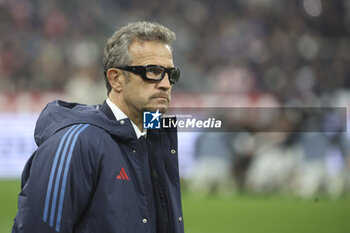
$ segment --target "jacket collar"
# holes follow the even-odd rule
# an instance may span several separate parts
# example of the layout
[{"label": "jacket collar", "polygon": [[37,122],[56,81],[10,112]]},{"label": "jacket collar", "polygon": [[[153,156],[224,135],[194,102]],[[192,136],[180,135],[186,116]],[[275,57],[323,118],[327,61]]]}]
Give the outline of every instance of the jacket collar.
[{"label": "jacket collar", "polygon": [[[147,135],[148,135],[147,137],[153,138],[150,140],[159,140],[164,133],[169,134],[177,135],[177,128],[171,128],[167,129],[160,129],[148,130]],[[101,106],[100,104],[99,110],[105,114],[109,120],[116,120],[115,116],[111,109],[106,102],[105,100],[102,104]],[[130,124],[131,126],[131,122],[129,119],[125,119]]]},{"label": "jacket collar", "polygon": [[112,111],[111,109],[106,102],[105,100],[101,106],[100,106],[99,110],[104,113],[107,117],[108,119],[112,120],[116,120],[115,116]]}]

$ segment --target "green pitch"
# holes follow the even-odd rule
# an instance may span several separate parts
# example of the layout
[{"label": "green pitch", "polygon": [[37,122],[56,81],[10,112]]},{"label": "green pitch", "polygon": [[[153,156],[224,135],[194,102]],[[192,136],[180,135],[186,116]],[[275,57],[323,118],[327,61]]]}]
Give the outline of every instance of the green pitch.
[{"label": "green pitch", "polygon": [[20,181],[14,180],[0,180],[0,233],[10,233],[12,228],[13,220],[16,214],[17,210],[17,200],[18,194],[20,190]]},{"label": "green pitch", "polygon": [[302,200],[291,197],[287,197],[275,196],[267,197],[247,195],[236,195],[233,197],[219,198],[215,197],[200,199],[184,194],[183,203],[185,227],[186,232],[191,233],[346,233],[350,233],[350,199],[329,200],[321,198],[310,200]]},{"label": "green pitch", "polygon": [[[335,200],[331,200],[321,197],[317,199],[309,200],[300,200],[295,198],[289,197],[272,196],[266,197],[247,195],[236,195],[229,197],[214,197],[198,198],[189,194],[184,191],[183,200],[184,220],[186,233],[346,233],[350,232],[350,199],[346,198]],[[5,233],[10,232],[13,220],[17,210],[17,195],[19,191],[20,185],[19,181],[10,181],[0,180],[0,233]]]}]

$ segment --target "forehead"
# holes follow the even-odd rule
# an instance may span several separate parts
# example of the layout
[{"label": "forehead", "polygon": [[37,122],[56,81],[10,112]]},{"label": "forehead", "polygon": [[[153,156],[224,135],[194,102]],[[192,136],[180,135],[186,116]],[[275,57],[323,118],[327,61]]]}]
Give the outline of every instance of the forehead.
[{"label": "forehead", "polygon": [[162,65],[166,67],[173,66],[173,61],[172,52],[170,46],[162,42],[152,41],[144,41],[134,40],[136,41],[132,42],[129,48],[130,53],[133,61],[133,65],[148,65],[153,64],[158,65]]}]

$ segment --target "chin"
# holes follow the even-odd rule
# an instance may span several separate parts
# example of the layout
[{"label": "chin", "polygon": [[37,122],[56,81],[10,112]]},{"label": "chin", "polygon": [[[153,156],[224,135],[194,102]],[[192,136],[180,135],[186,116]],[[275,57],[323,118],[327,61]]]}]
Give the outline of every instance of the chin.
[{"label": "chin", "polygon": [[144,111],[153,111],[151,112],[155,111],[154,112],[158,110],[163,114],[166,113],[168,106],[169,105],[156,105],[154,106],[148,106],[144,108]]},{"label": "chin", "polygon": [[159,112],[163,113],[167,113],[166,112],[168,108],[169,102],[170,101],[161,99],[162,100],[156,99],[152,99],[144,109],[147,111],[155,111],[159,110]]}]

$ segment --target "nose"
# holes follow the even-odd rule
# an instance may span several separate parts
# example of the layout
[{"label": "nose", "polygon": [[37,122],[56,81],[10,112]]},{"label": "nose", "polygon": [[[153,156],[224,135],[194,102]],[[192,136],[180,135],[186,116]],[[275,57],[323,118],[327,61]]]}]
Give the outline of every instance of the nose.
[{"label": "nose", "polygon": [[161,89],[166,90],[170,89],[172,85],[171,84],[170,82],[168,73],[165,73],[164,77],[163,78],[157,85],[157,87]]}]

